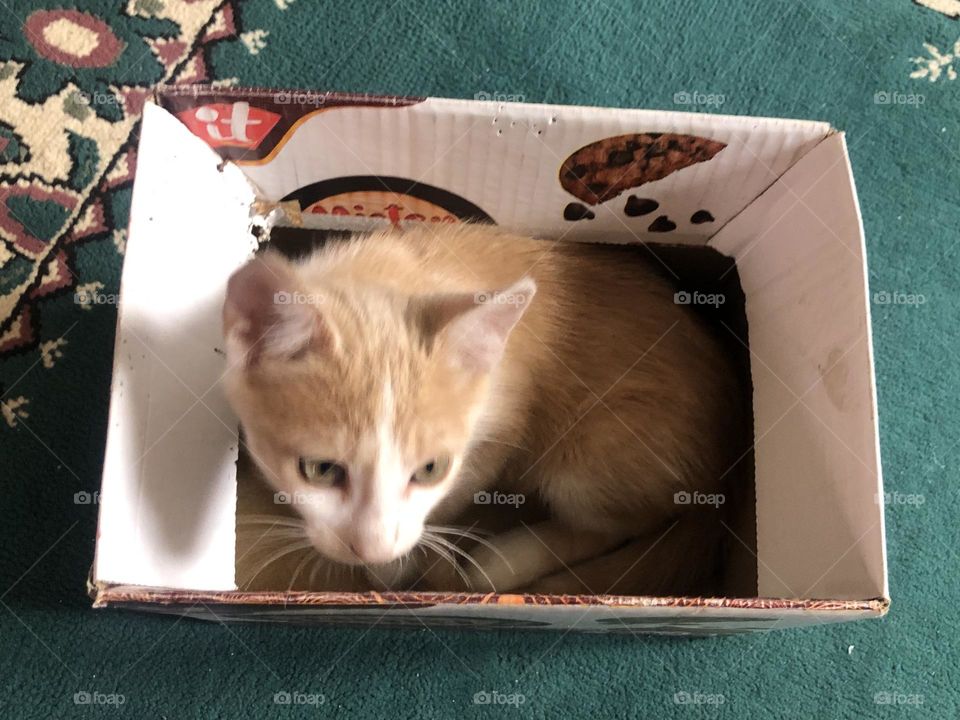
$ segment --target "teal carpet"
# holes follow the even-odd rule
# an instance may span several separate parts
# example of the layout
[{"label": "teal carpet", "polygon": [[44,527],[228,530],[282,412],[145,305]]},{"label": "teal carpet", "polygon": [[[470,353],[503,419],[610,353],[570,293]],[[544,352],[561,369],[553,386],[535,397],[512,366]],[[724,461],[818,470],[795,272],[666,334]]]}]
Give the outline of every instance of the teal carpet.
[{"label": "teal carpet", "polygon": [[[307,0],[248,0],[204,29],[187,17],[205,4],[154,0],[79,3],[2,0],[0,9],[0,439],[0,717],[256,718],[342,715],[375,718],[530,716],[775,718],[960,717],[957,598],[960,594],[957,467],[960,412],[957,305],[960,252],[960,60],[952,60],[960,22],[908,0],[841,3],[829,0],[723,2],[603,0],[553,2],[534,12],[526,3],[408,0],[380,3],[324,3]],[[90,609],[83,585],[93,556],[96,506],[74,502],[74,493],[98,488],[105,435],[116,307],[108,302],[85,308],[73,301],[76,287],[89,283],[106,296],[117,291],[131,184],[123,142],[138,109],[136,98],[120,105],[103,97],[120,84],[137,90],[168,77],[234,79],[242,85],[286,86],[470,98],[481,91],[539,102],[657,108],[822,119],[847,132],[866,230],[872,291],[916,297],[913,303],[873,303],[885,486],[896,501],[886,509],[892,609],[884,620],[750,636],[690,640],[649,637],[230,625]],[[110,24],[124,51],[94,67],[68,67],[54,51],[23,39],[24,21],[39,6],[88,8]],[[38,145],[33,130],[43,117],[29,114],[72,80],[92,103],[55,97],[65,135]],[[62,152],[66,168],[31,169],[46,153]],[[475,704],[483,691],[514,704]],[[291,692],[292,705],[275,705],[277,692]],[[89,218],[73,223],[73,210],[82,205]],[[712,98],[712,104],[683,105],[687,98]],[[16,75],[18,101],[7,100]]]}]

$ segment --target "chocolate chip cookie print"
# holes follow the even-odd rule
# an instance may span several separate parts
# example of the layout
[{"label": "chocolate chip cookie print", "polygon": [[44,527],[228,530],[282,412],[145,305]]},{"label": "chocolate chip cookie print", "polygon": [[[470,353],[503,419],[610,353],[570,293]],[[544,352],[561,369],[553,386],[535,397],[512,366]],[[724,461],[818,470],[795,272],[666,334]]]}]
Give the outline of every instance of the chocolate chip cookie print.
[{"label": "chocolate chip cookie print", "polygon": [[[677,171],[698,163],[709,161],[726,147],[725,143],[698,136],[670,133],[635,133],[606,138],[584,146],[573,153],[561,164],[558,180],[564,189],[580,201],[568,203],[563,212],[564,219],[571,222],[594,219],[595,213],[588,207],[604,203],[618,197],[627,190],[664,178]],[[668,233],[677,228],[677,223],[655,197],[631,195],[626,198],[622,211],[630,219],[642,218],[661,210],[653,219],[645,218],[649,232]],[[708,209],[699,209],[690,217],[690,224],[711,223],[714,218]]]}]

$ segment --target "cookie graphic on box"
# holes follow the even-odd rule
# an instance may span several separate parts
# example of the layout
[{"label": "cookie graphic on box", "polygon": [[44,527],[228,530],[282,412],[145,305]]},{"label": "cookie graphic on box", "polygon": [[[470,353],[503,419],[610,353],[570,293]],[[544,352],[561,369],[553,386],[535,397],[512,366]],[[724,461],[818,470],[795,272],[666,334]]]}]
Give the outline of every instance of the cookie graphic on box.
[{"label": "cookie graphic on box", "polygon": [[567,158],[561,166],[559,176],[561,186],[568,192],[589,205],[596,205],[616,197],[628,189],[660,179],[691,165],[709,160],[726,147],[725,143],[697,136],[669,133],[638,133],[606,138],[582,147]]}]

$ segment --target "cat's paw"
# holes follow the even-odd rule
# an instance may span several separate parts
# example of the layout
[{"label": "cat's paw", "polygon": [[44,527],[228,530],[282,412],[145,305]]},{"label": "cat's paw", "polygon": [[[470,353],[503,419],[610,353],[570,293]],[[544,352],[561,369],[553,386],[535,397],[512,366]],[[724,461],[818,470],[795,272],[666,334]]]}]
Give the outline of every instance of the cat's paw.
[{"label": "cat's paw", "polygon": [[529,582],[531,578],[509,562],[505,556],[496,554],[486,548],[475,552],[474,563],[467,563],[464,568],[467,577],[466,583],[471,592],[495,592],[500,593],[511,592],[521,587]]}]

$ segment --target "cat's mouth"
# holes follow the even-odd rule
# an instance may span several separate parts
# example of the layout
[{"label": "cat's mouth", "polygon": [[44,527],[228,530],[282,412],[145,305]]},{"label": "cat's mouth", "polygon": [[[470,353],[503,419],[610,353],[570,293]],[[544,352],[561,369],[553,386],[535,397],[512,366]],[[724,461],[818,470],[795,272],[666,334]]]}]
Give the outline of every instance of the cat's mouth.
[{"label": "cat's mouth", "polygon": [[355,560],[355,564],[373,568],[389,564],[401,557],[403,553],[398,553],[393,550],[383,551],[362,548],[352,543],[348,549]]},{"label": "cat's mouth", "polygon": [[343,565],[359,567],[375,566],[389,561],[389,559],[381,560],[360,554],[349,543],[336,543],[332,546],[325,543],[313,542],[314,548],[317,552],[331,560]]},{"label": "cat's mouth", "polygon": [[410,553],[413,548],[407,548],[354,539],[350,540],[334,536],[332,543],[328,533],[316,533],[308,531],[308,536],[316,551],[331,560],[344,565],[374,568],[388,566]]}]

